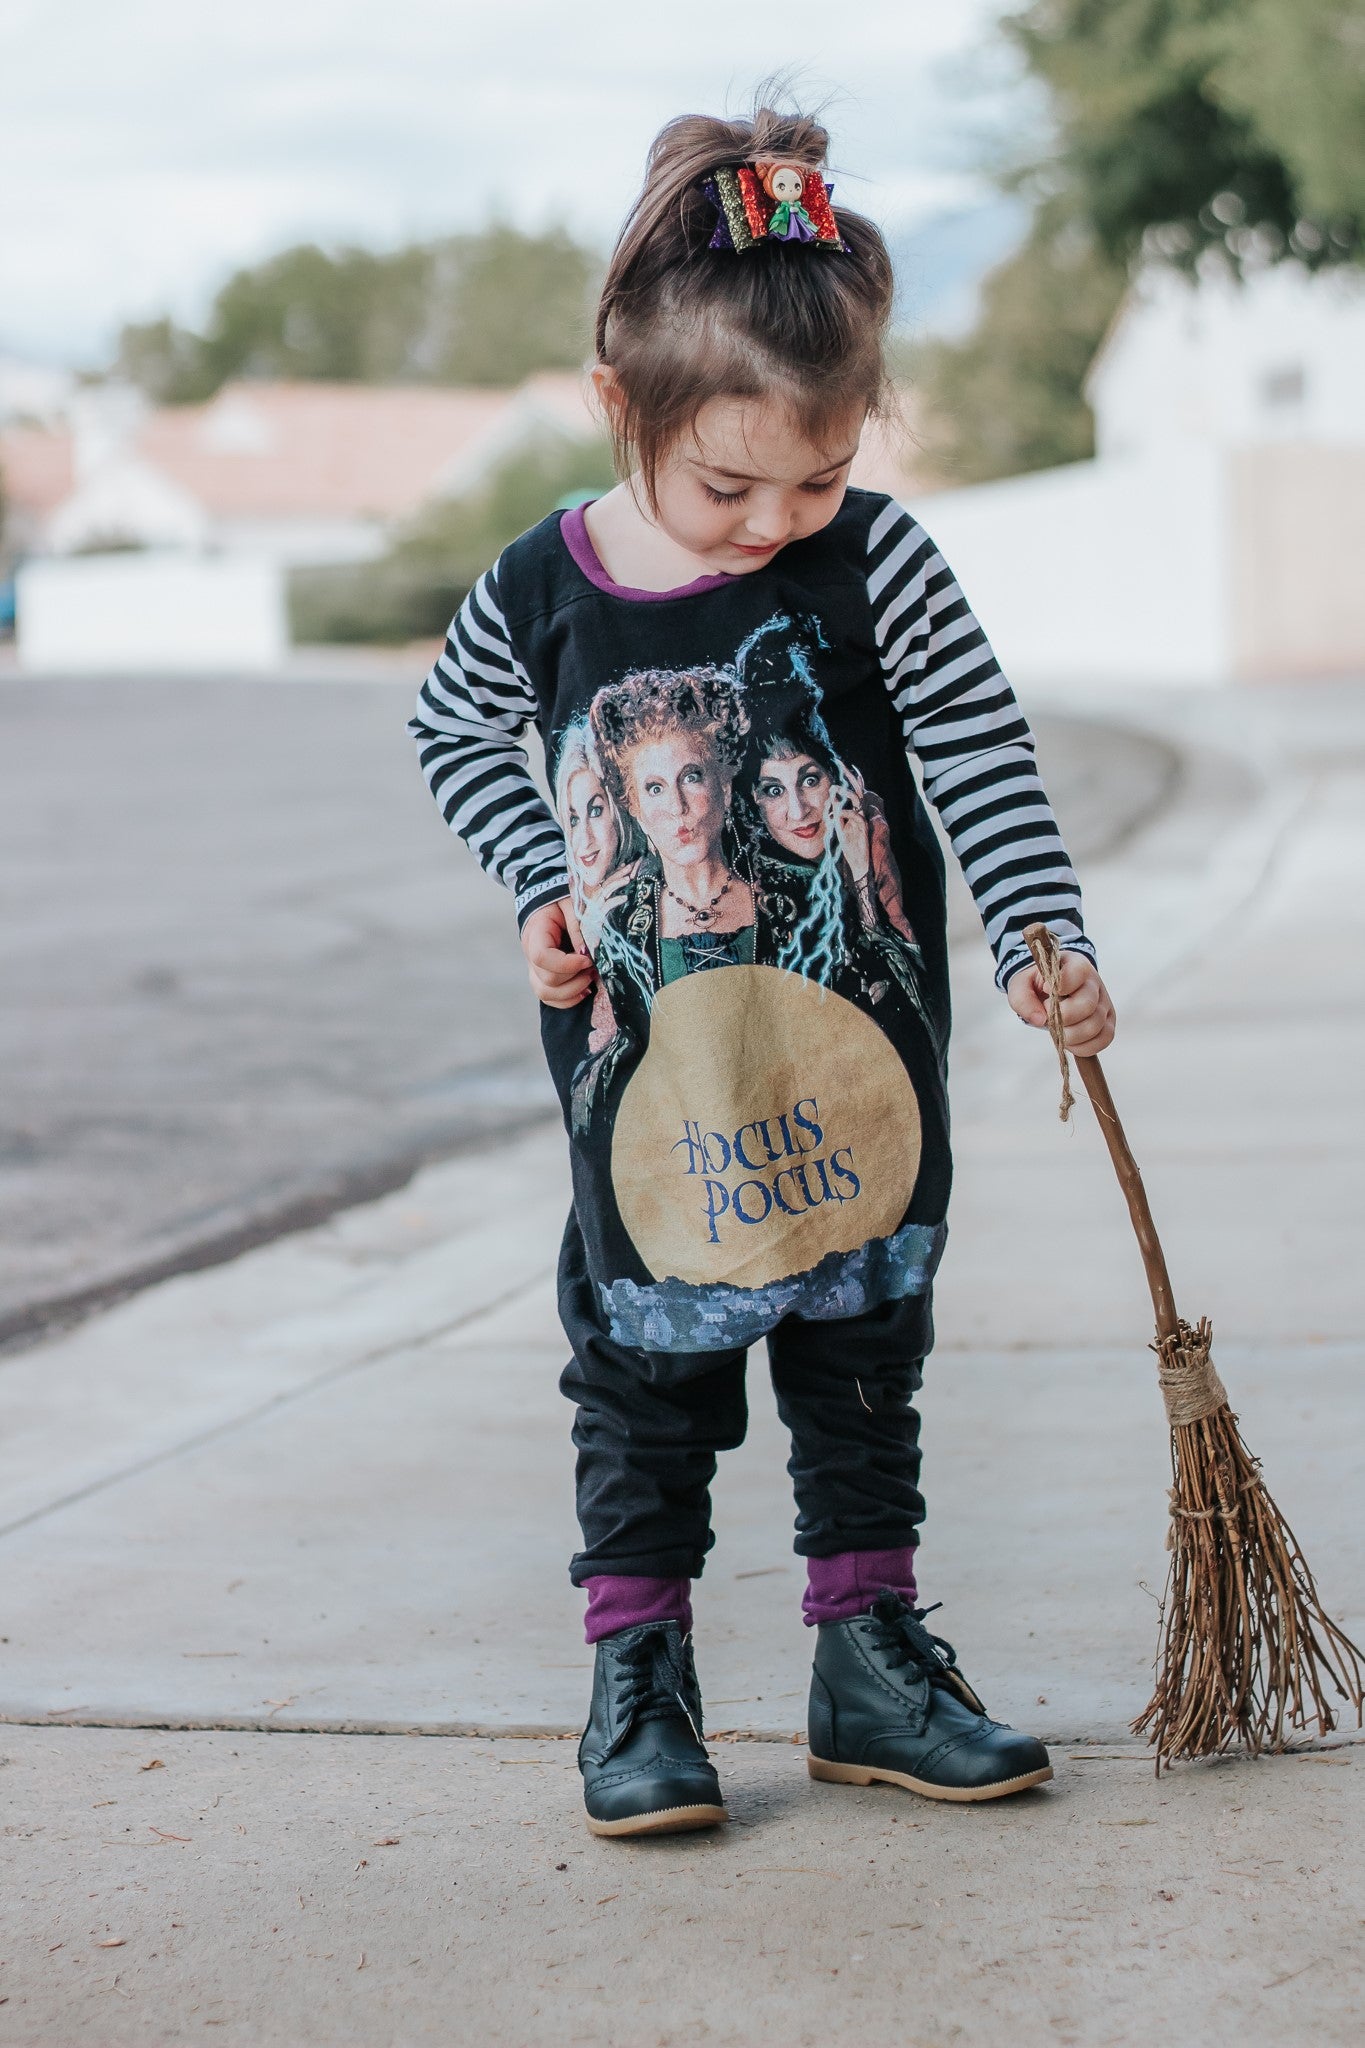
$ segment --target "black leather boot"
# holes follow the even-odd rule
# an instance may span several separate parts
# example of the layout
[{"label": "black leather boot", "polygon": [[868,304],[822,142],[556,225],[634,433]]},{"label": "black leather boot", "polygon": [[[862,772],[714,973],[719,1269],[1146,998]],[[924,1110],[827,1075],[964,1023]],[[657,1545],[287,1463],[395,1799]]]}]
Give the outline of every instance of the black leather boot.
[{"label": "black leather boot", "polygon": [[597,1642],[590,1718],[578,1749],[589,1829],[599,1836],[630,1836],[694,1830],[727,1821],[718,1779],[702,1742],[702,1706],[690,1644],[675,1621],[633,1626]]},{"label": "black leather boot", "polygon": [[867,1614],[819,1627],[809,1707],[809,1773],[819,1780],[865,1786],[875,1781],[893,1783],[937,1800],[982,1802],[1028,1789],[1053,1777],[1047,1750],[1040,1741],[993,1721],[959,1672],[952,1647],[925,1630],[925,1610],[912,1609],[898,1594],[886,1589]]}]

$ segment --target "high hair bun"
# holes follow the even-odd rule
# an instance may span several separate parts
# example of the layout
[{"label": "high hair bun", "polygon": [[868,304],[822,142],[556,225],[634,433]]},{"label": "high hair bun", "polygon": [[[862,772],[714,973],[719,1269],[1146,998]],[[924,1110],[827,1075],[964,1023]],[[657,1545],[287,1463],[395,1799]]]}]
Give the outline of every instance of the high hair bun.
[{"label": "high hair bun", "polygon": [[882,237],[870,220],[842,206],[829,209],[845,254],[837,260],[817,257],[804,244],[771,241],[742,260],[711,247],[717,209],[704,188],[720,168],[786,165],[823,174],[829,152],[829,133],[814,116],[759,105],[749,119],[729,121],[702,115],[682,115],[662,128],[649,150],[644,184],[624,224],[604,282],[596,320],[596,360],[613,372],[609,416],[620,465],[636,467],[651,498],[659,459],[714,398],[780,396],[813,446],[829,446],[851,416],[861,419],[884,403],[886,380],[883,351],[893,298],[892,269]]}]

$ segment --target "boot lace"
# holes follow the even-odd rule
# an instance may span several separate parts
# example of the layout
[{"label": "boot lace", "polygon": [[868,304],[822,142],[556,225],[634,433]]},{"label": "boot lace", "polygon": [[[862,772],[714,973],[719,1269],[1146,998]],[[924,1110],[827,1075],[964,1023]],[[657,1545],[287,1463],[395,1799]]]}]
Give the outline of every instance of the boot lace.
[{"label": "boot lace", "polygon": [[691,1681],[685,1656],[676,1638],[663,1628],[649,1628],[619,1651],[620,1690],[618,1697],[622,1731],[648,1718],[682,1712],[700,1744],[702,1736],[687,1696]]},{"label": "boot lace", "polygon": [[925,1679],[930,1688],[937,1687],[961,1698],[952,1675],[956,1666],[956,1654],[950,1643],[926,1630],[925,1621],[942,1603],[923,1609],[912,1609],[902,1597],[888,1589],[879,1594],[870,1611],[874,1647],[890,1669],[912,1668],[916,1675]]}]

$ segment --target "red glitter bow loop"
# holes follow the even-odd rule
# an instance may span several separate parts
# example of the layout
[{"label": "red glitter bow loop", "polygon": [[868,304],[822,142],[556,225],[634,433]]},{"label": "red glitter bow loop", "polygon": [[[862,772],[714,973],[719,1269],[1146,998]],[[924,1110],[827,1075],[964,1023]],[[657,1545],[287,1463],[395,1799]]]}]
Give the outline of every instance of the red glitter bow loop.
[{"label": "red glitter bow loop", "polygon": [[819,170],[775,160],[762,160],[755,163],[721,167],[701,182],[703,191],[716,207],[716,221],[709,247],[743,253],[767,241],[794,242],[832,251],[845,251],[830,204],[831,189]]}]

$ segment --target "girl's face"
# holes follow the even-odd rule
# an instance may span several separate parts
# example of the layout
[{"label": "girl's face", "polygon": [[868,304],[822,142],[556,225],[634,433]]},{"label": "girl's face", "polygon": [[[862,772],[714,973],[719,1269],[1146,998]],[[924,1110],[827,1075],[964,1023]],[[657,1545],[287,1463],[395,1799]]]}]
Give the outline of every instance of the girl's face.
[{"label": "girl's face", "polygon": [[807,861],[817,858],[824,852],[827,836],[827,811],[832,781],[826,768],[807,753],[786,757],[770,757],[764,760],[754,790],[754,798],[770,837],[782,848]]},{"label": "girl's face", "polygon": [[664,457],[658,468],[656,522],[673,541],[714,572],[742,574],[764,566],[785,545],[819,531],[831,521],[841,505],[861,433],[862,415],[851,416],[837,431],[828,447],[817,448],[802,436],[787,407],[771,399],[719,399],[704,406],[692,428]]},{"label": "girl's face", "polygon": [[594,893],[615,863],[617,848],[617,835],[609,803],[601,782],[589,768],[581,767],[569,776],[566,792],[567,819],[566,834],[570,855],[588,893]]},{"label": "girl's face", "polygon": [[626,759],[626,785],[630,795],[630,809],[666,866],[682,867],[719,858],[730,793],[730,780],[706,734],[681,732],[640,742]]}]

